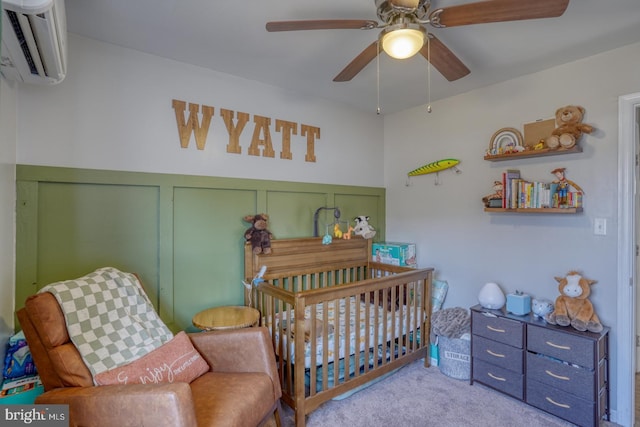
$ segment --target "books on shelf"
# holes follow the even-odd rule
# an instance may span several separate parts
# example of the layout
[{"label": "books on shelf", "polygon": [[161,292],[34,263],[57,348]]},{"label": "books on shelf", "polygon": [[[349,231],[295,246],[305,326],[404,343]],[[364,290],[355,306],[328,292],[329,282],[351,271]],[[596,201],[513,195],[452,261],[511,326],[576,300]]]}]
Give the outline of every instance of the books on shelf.
[{"label": "books on shelf", "polygon": [[518,180],[520,179],[520,171],[518,170],[512,169],[506,171],[506,177],[509,188],[508,192],[509,194],[509,200],[507,204],[508,209],[513,207],[512,201],[512,197],[511,195],[513,191],[513,183]]},{"label": "books on shelf", "polygon": [[514,207],[514,192],[513,188],[514,182],[520,179],[520,171],[516,169],[509,169],[502,173],[503,192],[502,203],[502,208],[509,209]]},{"label": "books on shelf", "polygon": [[509,169],[502,173],[503,189],[502,208],[507,209],[546,208],[578,208],[582,207],[582,192],[576,191],[572,191],[567,187],[559,188],[557,183],[551,182],[529,181],[521,178],[519,170]]}]

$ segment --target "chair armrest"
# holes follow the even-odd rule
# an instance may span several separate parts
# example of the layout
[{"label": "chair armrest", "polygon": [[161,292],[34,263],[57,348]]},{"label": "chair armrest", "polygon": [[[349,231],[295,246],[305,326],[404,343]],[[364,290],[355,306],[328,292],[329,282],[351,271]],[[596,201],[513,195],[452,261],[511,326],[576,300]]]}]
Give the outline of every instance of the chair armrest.
[{"label": "chair armrest", "polygon": [[69,404],[70,425],[104,427],[131,425],[144,425],[155,426],[166,425],[167,420],[171,420],[172,425],[183,427],[193,427],[197,426],[195,410],[190,387],[188,383],[174,383],[170,384],[142,384],[59,388],[48,391],[36,398],[35,404]]},{"label": "chair armrest", "polygon": [[241,329],[192,333],[189,336],[194,346],[202,355],[211,367],[213,372],[262,372],[270,376],[274,386],[274,394],[276,399],[281,398],[281,388],[275,358],[273,345],[266,327],[251,327]]}]

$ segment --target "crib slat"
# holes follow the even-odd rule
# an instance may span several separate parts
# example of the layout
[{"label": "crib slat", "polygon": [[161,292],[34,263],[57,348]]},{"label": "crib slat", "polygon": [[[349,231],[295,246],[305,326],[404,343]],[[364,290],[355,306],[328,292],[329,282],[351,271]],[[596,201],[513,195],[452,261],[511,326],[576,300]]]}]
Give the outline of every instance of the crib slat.
[{"label": "crib slat", "polygon": [[[365,312],[365,330],[369,333],[372,329],[370,328],[375,328],[375,325],[372,325],[372,316],[371,303],[372,305],[371,296],[373,296],[369,293],[364,293],[365,301],[366,305]],[[371,344],[370,338],[371,334],[366,332],[365,337],[365,342],[364,346],[365,352],[369,353],[371,348],[372,342]],[[365,365],[365,373],[369,373],[369,367],[370,363],[368,361]],[[369,360],[369,354],[365,355]]]},{"label": "crib slat", "polygon": [[[310,315],[308,320],[309,320],[309,337],[308,339],[310,348],[312,349],[316,348],[318,339],[317,332],[317,315],[316,304],[309,306]],[[314,395],[316,392],[316,383],[317,379],[316,374],[317,370],[316,357],[316,352],[311,351],[310,358],[310,364],[309,381],[310,395]],[[305,324],[307,321],[307,319],[305,319]]]},{"label": "crib slat", "polygon": [[[354,377],[356,378],[359,376],[364,364],[367,362],[360,362],[360,356],[361,352],[360,348],[359,331],[362,331],[361,318],[361,310],[360,295],[362,294],[357,294],[354,302],[355,306],[354,305],[355,316],[354,323],[355,343],[355,350],[356,354],[354,370]],[[365,354],[363,360],[368,360],[368,355]],[[366,346],[364,352],[367,348]]]},{"label": "crib slat", "polygon": [[[391,318],[391,336],[389,340],[390,342],[390,361],[395,360],[396,348],[397,343],[399,334],[397,333],[397,329],[398,323],[402,323],[396,316],[389,313],[389,317]],[[401,316],[402,312],[401,308],[396,308],[396,301],[399,301],[399,294],[397,285],[391,288],[391,296],[389,304],[389,311],[395,311]],[[399,302],[399,306],[401,307],[403,303]]]},{"label": "crib slat", "polygon": [[374,310],[376,314],[373,319],[374,323],[373,346],[372,348],[374,352],[374,369],[378,367],[379,362],[379,358],[377,354],[377,349],[379,348],[380,342],[379,343],[380,336],[379,332],[381,327],[380,320],[380,316],[377,315],[380,310],[380,302],[379,293],[375,291],[374,296]]},{"label": "crib slat", "polygon": [[[328,336],[323,335],[323,346],[322,359],[323,359],[321,368],[322,372],[322,379],[323,389],[324,391],[328,381],[328,366],[329,360],[328,355],[329,343]],[[328,300],[323,303],[323,323],[328,324]]]},{"label": "crib slat", "polygon": [[[280,322],[279,330],[282,344],[284,346],[284,342],[286,339],[286,347],[284,347],[283,355],[286,359],[287,369],[286,386],[287,390],[294,391],[294,379],[292,362],[293,358],[291,357],[294,343],[293,336],[291,332],[292,320],[289,315],[289,318],[280,317],[282,321],[284,319],[289,323]],[[279,313],[291,313],[291,305],[283,301],[282,301]]]},{"label": "crib slat", "polygon": [[[340,345],[340,337],[335,334],[333,344],[333,355],[334,353],[333,362],[333,385],[338,384],[339,367],[338,366],[339,355]],[[338,300],[333,300],[332,302],[334,311],[336,318],[339,318],[339,309]]]},{"label": "crib slat", "polygon": [[[350,320],[353,316],[352,317],[351,299],[346,297],[345,302],[345,331],[342,346],[344,350],[344,372],[343,377],[345,382],[349,380],[350,375],[351,359],[350,355],[351,339],[351,325]],[[334,361],[334,371],[336,368],[339,372],[339,362]],[[358,355],[356,347],[355,357],[359,356]]]}]

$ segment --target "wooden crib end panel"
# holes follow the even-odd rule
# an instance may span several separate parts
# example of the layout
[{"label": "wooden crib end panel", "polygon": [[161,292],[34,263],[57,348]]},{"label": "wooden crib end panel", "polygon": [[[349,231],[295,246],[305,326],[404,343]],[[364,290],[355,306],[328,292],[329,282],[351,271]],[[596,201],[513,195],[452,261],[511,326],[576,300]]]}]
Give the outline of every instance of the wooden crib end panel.
[{"label": "wooden crib end panel", "polygon": [[251,279],[257,274],[262,266],[267,266],[267,272],[265,278],[301,274],[305,271],[313,268],[317,270],[319,265],[329,265],[333,264],[340,265],[366,265],[371,258],[371,248],[372,244],[370,239],[354,238],[347,240],[335,240],[329,245],[322,245],[322,238],[298,238],[294,239],[275,239],[271,241],[271,254],[253,254],[250,243],[245,243],[245,277]]}]

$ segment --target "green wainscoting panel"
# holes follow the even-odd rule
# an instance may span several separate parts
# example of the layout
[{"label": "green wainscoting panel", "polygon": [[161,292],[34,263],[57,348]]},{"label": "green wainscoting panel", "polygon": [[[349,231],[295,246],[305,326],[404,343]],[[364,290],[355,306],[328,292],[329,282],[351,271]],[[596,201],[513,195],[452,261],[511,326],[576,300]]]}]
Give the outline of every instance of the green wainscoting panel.
[{"label": "green wainscoting panel", "polygon": [[243,235],[248,226],[242,220],[245,215],[254,213],[256,209],[256,191],[246,190],[232,190],[201,188],[176,188],[174,194],[174,293],[175,321],[181,325],[190,325],[193,314],[210,307],[224,305],[236,305],[243,300],[243,286],[241,282],[244,269],[243,258],[237,255],[242,253],[245,241]]},{"label": "green wainscoting panel", "polygon": [[[313,235],[313,215],[319,207],[340,207],[342,221],[352,222],[355,215],[369,215],[378,232],[375,240],[384,240],[385,190],[381,188],[179,175],[17,165],[16,308],[22,307],[26,298],[49,283],[81,276],[97,268],[108,265],[139,274],[150,297],[164,319],[174,331],[183,329],[194,330],[190,319],[199,311],[208,307],[243,304],[243,263],[244,231],[251,226],[242,220],[245,215],[264,212],[270,216],[270,231],[278,238],[304,237]],[[327,224],[334,222],[333,211],[321,210],[319,232],[323,236]]]},{"label": "green wainscoting panel", "polygon": [[270,224],[269,229],[276,238],[283,236],[292,237],[307,237],[313,235],[313,219],[315,211],[318,207],[327,206],[329,196],[325,193],[315,192],[267,191],[267,208],[270,218],[269,222]]},{"label": "green wainscoting panel", "polygon": [[43,285],[66,275],[70,278],[81,276],[100,267],[109,266],[139,274],[145,285],[146,292],[153,301],[157,301],[158,241],[158,213],[159,187],[128,185],[120,185],[57,183],[42,182],[38,187],[38,281]]},{"label": "green wainscoting panel", "polygon": [[[158,295],[157,283],[158,261],[158,188],[150,186],[87,184],[40,182],[37,187],[37,200],[32,213],[27,210],[19,210],[18,215],[27,211],[32,225],[29,229],[33,235],[26,236],[34,247],[28,247],[32,257],[27,258],[29,265],[36,267],[37,277],[34,287],[18,287],[16,294],[18,301],[24,301],[28,295],[54,281],[78,277],[103,266],[112,266],[122,270],[135,272],[140,275],[150,298],[157,303]],[[20,217],[18,223],[25,224]]]}]

